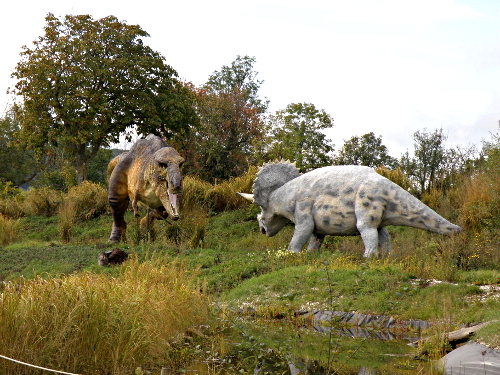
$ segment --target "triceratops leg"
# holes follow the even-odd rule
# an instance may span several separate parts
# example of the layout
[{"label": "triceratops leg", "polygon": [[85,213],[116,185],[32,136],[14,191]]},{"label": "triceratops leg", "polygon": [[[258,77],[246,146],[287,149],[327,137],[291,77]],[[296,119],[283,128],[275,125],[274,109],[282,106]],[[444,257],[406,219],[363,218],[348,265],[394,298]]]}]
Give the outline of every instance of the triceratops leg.
[{"label": "triceratops leg", "polygon": [[300,252],[302,248],[313,233],[314,228],[314,224],[312,220],[307,220],[307,219],[295,224],[295,229],[290,243],[288,249],[293,251],[297,253]]},{"label": "triceratops leg", "polygon": [[314,233],[310,237],[307,249],[309,251],[315,251],[319,250],[324,240],[325,236],[326,235],[322,235]]},{"label": "triceratops leg", "polygon": [[379,244],[379,248],[382,253],[385,253],[390,254],[391,250],[392,250],[391,245],[391,241],[390,236],[386,228],[384,227],[380,227],[379,229],[378,227]]},{"label": "triceratops leg", "polygon": [[365,227],[358,225],[358,229],[361,235],[365,248],[364,257],[378,256],[378,247],[379,243],[378,232],[377,228],[371,227]]}]

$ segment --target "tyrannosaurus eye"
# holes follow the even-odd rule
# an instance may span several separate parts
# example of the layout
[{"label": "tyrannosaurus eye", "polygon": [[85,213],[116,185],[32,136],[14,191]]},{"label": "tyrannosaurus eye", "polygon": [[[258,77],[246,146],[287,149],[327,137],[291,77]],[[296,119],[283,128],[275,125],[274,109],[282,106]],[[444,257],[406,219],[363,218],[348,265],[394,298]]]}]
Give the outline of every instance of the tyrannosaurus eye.
[{"label": "tyrannosaurus eye", "polygon": [[165,163],[158,162],[159,167],[163,168],[167,168],[169,166],[167,165],[169,164]]}]

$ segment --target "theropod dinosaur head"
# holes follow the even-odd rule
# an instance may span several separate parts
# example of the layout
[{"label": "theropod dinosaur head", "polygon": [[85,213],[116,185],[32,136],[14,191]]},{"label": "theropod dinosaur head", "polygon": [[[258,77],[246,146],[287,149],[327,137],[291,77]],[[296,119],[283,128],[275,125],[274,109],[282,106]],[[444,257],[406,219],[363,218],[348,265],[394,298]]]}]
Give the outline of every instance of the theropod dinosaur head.
[{"label": "theropod dinosaur head", "polygon": [[[167,194],[162,194],[163,197],[162,202],[164,207],[168,213],[173,219],[177,219],[179,216],[178,202],[177,195],[182,192],[182,176],[180,170],[184,160],[173,147],[163,147],[154,153],[155,171],[155,178],[166,191]],[[164,181],[164,185],[159,181]]]}]

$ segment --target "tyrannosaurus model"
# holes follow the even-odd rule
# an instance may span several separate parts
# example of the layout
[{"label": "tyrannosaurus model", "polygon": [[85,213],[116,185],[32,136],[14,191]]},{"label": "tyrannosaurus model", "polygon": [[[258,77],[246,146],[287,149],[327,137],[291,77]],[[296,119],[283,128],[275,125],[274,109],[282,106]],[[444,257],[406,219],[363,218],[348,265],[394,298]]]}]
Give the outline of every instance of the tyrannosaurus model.
[{"label": "tyrannosaurus model", "polygon": [[291,220],[295,225],[295,230],[288,248],[298,253],[309,239],[308,250],[315,250],[319,249],[326,235],[348,236],[353,235],[361,235],[365,248],[364,257],[377,256],[379,248],[390,253],[390,237],[386,227],[390,225],[407,226],[427,230],[446,235],[450,235],[461,231],[460,227],[449,222],[398,185],[375,172],[372,168],[361,166],[332,166],[320,168],[301,175],[293,164],[286,162],[264,164],[257,174],[253,188],[253,194],[237,193],[261,207],[261,212],[257,217],[261,232],[269,236],[275,235]]},{"label": "tyrannosaurus model", "polygon": [[160,138],[151,134],[144,139],[139,139],[128,152],[124,152],[111,160],[108,166],[108,199],[113,217],[113,224],[109,242],[119,242],[122,238],[125,239],[126,223],[124,219],[125,212],[131,201],[135,216],[139,218],[138,203],[140,202],[154,210],[141,220],[141,225],[154,219],[165,219],[170,216],[174,221],[179,218],[177,195],[182,192],[182,177],[180,169],[184,160],[175,149],[171,147]]}]

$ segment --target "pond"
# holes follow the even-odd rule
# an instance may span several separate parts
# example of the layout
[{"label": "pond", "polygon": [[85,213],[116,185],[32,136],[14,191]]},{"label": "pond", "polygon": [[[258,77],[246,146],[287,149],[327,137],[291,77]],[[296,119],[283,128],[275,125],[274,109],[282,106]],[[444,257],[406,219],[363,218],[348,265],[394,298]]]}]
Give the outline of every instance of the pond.
[{"label": "pond", "polygon": [[[210,347],[197,345],[197,359],[193,361],[189,367],[180,370],[181,373],[205,375],[212,374],[300,374],[320,375],[327,374],[350,375],[378,375],[387,374],[396,375],[437,374],[429,361],[416,359],[416,349],[408,345],[418,337],[407,333],[388,330],[339,327],[332,328],[322,325],[312,326],[301,321],[293,322],[254,320],[235,318],[224,322],[224,328],[219,330],[212,338]],[[172,370],[163,374],[180,373],[178,368],[178,372]]]}]

